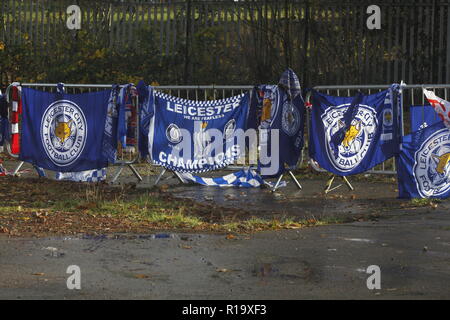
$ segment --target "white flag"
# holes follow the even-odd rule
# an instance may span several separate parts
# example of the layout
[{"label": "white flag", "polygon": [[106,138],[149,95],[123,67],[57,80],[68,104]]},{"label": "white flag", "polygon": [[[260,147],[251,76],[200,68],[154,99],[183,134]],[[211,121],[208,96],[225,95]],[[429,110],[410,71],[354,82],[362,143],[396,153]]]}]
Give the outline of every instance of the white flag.
[{"label": "white flag", "polygon": [[435,95],[434,91],[427,90],[423,87],[423,92],[428,100],[430,104],[434,109],[440,118],[444,123],[446,127],[450,128],[450,102],[447,101]]}]

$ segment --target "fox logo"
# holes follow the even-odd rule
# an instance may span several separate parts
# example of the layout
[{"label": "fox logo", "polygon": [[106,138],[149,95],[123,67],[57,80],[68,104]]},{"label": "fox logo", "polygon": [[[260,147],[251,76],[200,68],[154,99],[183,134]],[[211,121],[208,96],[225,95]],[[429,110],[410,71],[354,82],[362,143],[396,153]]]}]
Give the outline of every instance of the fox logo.
[{"label": "fox logo", "polygon": [[72,133],[71,128],[72,120],[68,121],[70,122],[58,122],[55,129],[55,134],[61,141],[61,143],[64,143],[67,138],[70,137],[71,133]]},{"label": "fox logo", "polygon": [[449,141],[450,133],[447,128],[443,128],[430,135],[422,144],[414,154],[415,163],[413,168],[413,172],[417,189],[421,197],[438,197],[449,193],[450,189],[450,143]]},{"label": "fox logo", "polygon": [[353,115],[350,124],[345,119],[349,104],[343,104],[345,105],[333,106],[328,107],[321,116],[325,132],[326,146],[326,151],[331,164],[338,170],[344,172],[350,172],[360,164],[368,153],[378,126],[377,113],[373,107],[359,104],[357,114]]},{"label": "fox logo", "polygon": [[[361,119],[354,124],[352,124],[348,130],[345,133],[344,140],[343,138],[342,145],[346,148],[347,148],[351,145],[352,145],[355,140],[359,135],[360,134],[362,125],[361,124]],[[346,125],[340,120],[339,121],[339,125],[341,128]]]},{"label": "fox logo", "polygon": [[432,155],[432,157],[436,162],[437,163],[436,172],[437,172],[442,175],[442,174],[446,173],[447,169],[446,171],[448,165],[450,161],[450,152],[448,153],[446,153],[440,156]]},{"label": "fox logo", "polygon": [[61,100],[53,103],[46,109],[42,117],[41,124],[41,141],[45,147],[44,150],[51,161],[58,166],[66,166],[71,164],[76,161],[83,151],[86,143],[87,135],[87,123],[82,109],[77,105],[71,101]]}]

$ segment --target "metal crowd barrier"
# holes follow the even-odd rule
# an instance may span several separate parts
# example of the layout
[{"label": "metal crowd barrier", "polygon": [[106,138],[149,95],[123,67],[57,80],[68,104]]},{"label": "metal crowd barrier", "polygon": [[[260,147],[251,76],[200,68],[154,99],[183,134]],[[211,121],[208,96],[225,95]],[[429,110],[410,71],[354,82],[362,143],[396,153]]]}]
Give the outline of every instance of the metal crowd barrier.
[{"label": "metal crowd barrier", "polygon": [[[117,159],[113,165],[114,166],[118,166],[119,168],[112,180],[113,184],[117,180],[125,167],[128,167],[140,182],[143,179],[133,165],[139,160],[139,154],[138,150],[139,140],[139,102],[137,97],[133,102],[134,106],[137,108],[135,116],[136,125],[135,132],[136,141],[135,145],[131,148],[120,147],[117,151]],[[64,84],[65,92],[69,94],[75,94],[95,92],[112,88],[112,85],[102,84]],[[43,91],[56,93],[58,84],[54,83],[11,83],[6,90],[6,95],[9,106],[9,114],[11,114],[11,90],[13,86],[28,87]],[[7,138],[6,145],[9,155],[14,158],[18,158],[18,155],[11,152],[11,146]],[[14,175],[16,175],[23,165],[25,163],[21,161],[14,171]],[[19,121],[19,131],[21,131],[21,121]]]},{"label": "metal crowd barrier", "polygon": [[[177,86],[154,86],[155,89],[177,97],[192,100],[213,100],[226,98],[249,91],[255,86],[247,85],[236,86],[228,85],[212,85],[190,86],[181,85]],[[450,85],[442,84],[432,84],[408,85],[402,84],[403,91],[401,105],[402,111],[402,135],[409,132],[409,117],[404,117],[409,115],[409,108],[404,107],[418,104],[425,105],[426,100],[422,92],[422,88],[426,88],[433,91],[439,96],[446,100],[450,97]],[[390,85],[349,85],[347,86],[317,86],[312,89],[324,92],[329,95],[342,96],[353,96],[359,91],[366,94],[370,94],[382,91],[388,89]],[[127,165],[141,182],[142,178],[133,166],[139,160],[139,156],[136,145],[136,154],[129,153],[122,149],[118,151],[119,155],[119,159],[116,164],[120,167],[113,179],[113,183],[117,179],[123,170]],[[67,93],[74,93],[93,92],[105,89],[110,89],[113,85],[101,84],[64,84]],[[396,174],[396,168],[395,159],[389,159],[371,170],[366,172],[370,174]],[[25,87],[32,87],[41,90],[51,92],[56,92],[57,84],[47,83],[21,83],[20,86]],[[311,159],[309,159],[310,164],[316,171],[325,172]],[[310,114],[308,110],[305,130],[309,135],[310,121]],[[9,102],[10,91],[12,84],[6,89],[6,94]],[[311,93],[309,91],[305,97],[305,101],[309,102]],[[229,166],[228,169],[235,170],[243,166]],[[137,131],[136,135],[138,146],[139,136]],[[15,173],[19,170],[22,164],[16,168]],[[137,130],[139,130],[139,121],[137,121]],[[18,156],[10,153],[10,155],[17,158]],[[7,141],[6,146],[10,152]]]}]

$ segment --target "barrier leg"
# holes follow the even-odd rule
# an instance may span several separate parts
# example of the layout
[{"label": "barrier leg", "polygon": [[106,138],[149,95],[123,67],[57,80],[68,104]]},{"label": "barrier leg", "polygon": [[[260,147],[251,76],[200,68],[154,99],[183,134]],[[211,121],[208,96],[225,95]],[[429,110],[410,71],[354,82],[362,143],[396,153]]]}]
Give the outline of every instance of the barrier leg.
[{"label": "barrier leg", "polygon": [[299,189],[302,190],[302,187],[298,180],[297,180],[295,176],[290,169],[289,171],[288,171],[291,177],[292,178]]},{"label": "barrier leg", "polygon": [[115,183],[115,182],[121,174],[123,170],[123,166],[122,164],[119,168],[119,169],[116,173],[111,182],[112,184]]},{"label": "barrier leg", "polygon": [[[340,184],[332,188],[332,185],[334,180],[336,176],[333,174],[327,182],[326,185],[325,190],[325,194],[326,194],[342,186],[342,184]],[[353,191],[354,189],[354,188],[349,181],[345,176],[340,176],[340,177],[344,182],[347,186],[350,191]]]},{"label": "barrier leg", "polygon": [[[127,164],[127,168],[128,166],[140,183],[141,181],[142,183],[143,179],[136,169],[132,164]],[[124,168],[125,168],[125,164],[121,164],[118,171],[117,172],[111,182],[111,183],[115,183],[116,181],[122,173]]]},{"label": "barrier leg", "polygon": [[172,171],[172,172],[180,182],[184,184],[185,183],[187,182],[182,178],[178,172],[174,171]]},{"label": "barrier leg", "polygon": [[342,178],[346,184],[348,186],[349,190],[354,191],[354,188],[345,176],[342,176]]},{"label": "barrier leg", "polygon": [[154,184],[155,187],[159,182],[165,173],[166,173],[167,169],[165,168],[163,168],[161,172],[158,176]]},{"label": "barrier leg", "polygon": [[342,186],[341,184],[333,188],[332,187],[333,181],[334,183],[335,175],[331,175],[331,176],[327,182],[326,185],[325,190],[325,194],[326,194],[340,187],[341,186]]},{"label": "barrier leg", "polygon": [[128,164],[128,166],[133,173],[139,181],[140,182],[144,181],[143,180],[143,179],[136,169],[132,164]]},{"label": "barrier leg", "polygon": [[282,179],[284,174],[281,174],[272,190],[272,192],[275,192],[278,188],[279,185]]},{"label": "barrier leg", "polygon": [[16,176],[23,165],[24,163],[23,161],[19,163],[19,164],[14,171],[13,175],[15,176],[15,174]]}]

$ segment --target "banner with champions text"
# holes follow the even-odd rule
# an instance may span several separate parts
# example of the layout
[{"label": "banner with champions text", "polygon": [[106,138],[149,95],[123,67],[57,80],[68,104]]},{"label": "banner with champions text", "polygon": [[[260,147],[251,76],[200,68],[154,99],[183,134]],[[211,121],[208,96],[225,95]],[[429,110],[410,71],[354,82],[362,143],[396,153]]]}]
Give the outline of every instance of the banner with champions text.
[{"label": "banner with champions text", "polygon": [[353,97],[337,97],[324,94],[313,90],[312,95],[312,115],[309,141],[309,149],[310,157],[319,163],[322,168],[339,176],[344,176],[362,173],[398,154],[400,145],[401,127],[400,89],[398,84],[394,84],[389,89],[370,95],[359,94]]},{"label": "banner with champions text", "polygon": [[249,108],[249,93],[243,94],[226,99],[209,101],[192,101],[174,97],[158,91],[148,90],[150,97],[144,100],[149,101],[148,145],[150,157],[153,162],[174,171],[195,173],[215,170],[231,164],[237,160],[245,150],[239,141],[239,133],[245,131]]},{"label": "banner with champions text", "polygon": [[108,103],[111,95],[111,90],[89,93],[78,94],[50,93],[23,87],[22,92],[23,106],[22,129],[22,146],[19,159],[49,170],[61,172],[76,172],[103,168],[107,166],[108,160],[102,150]]}]

